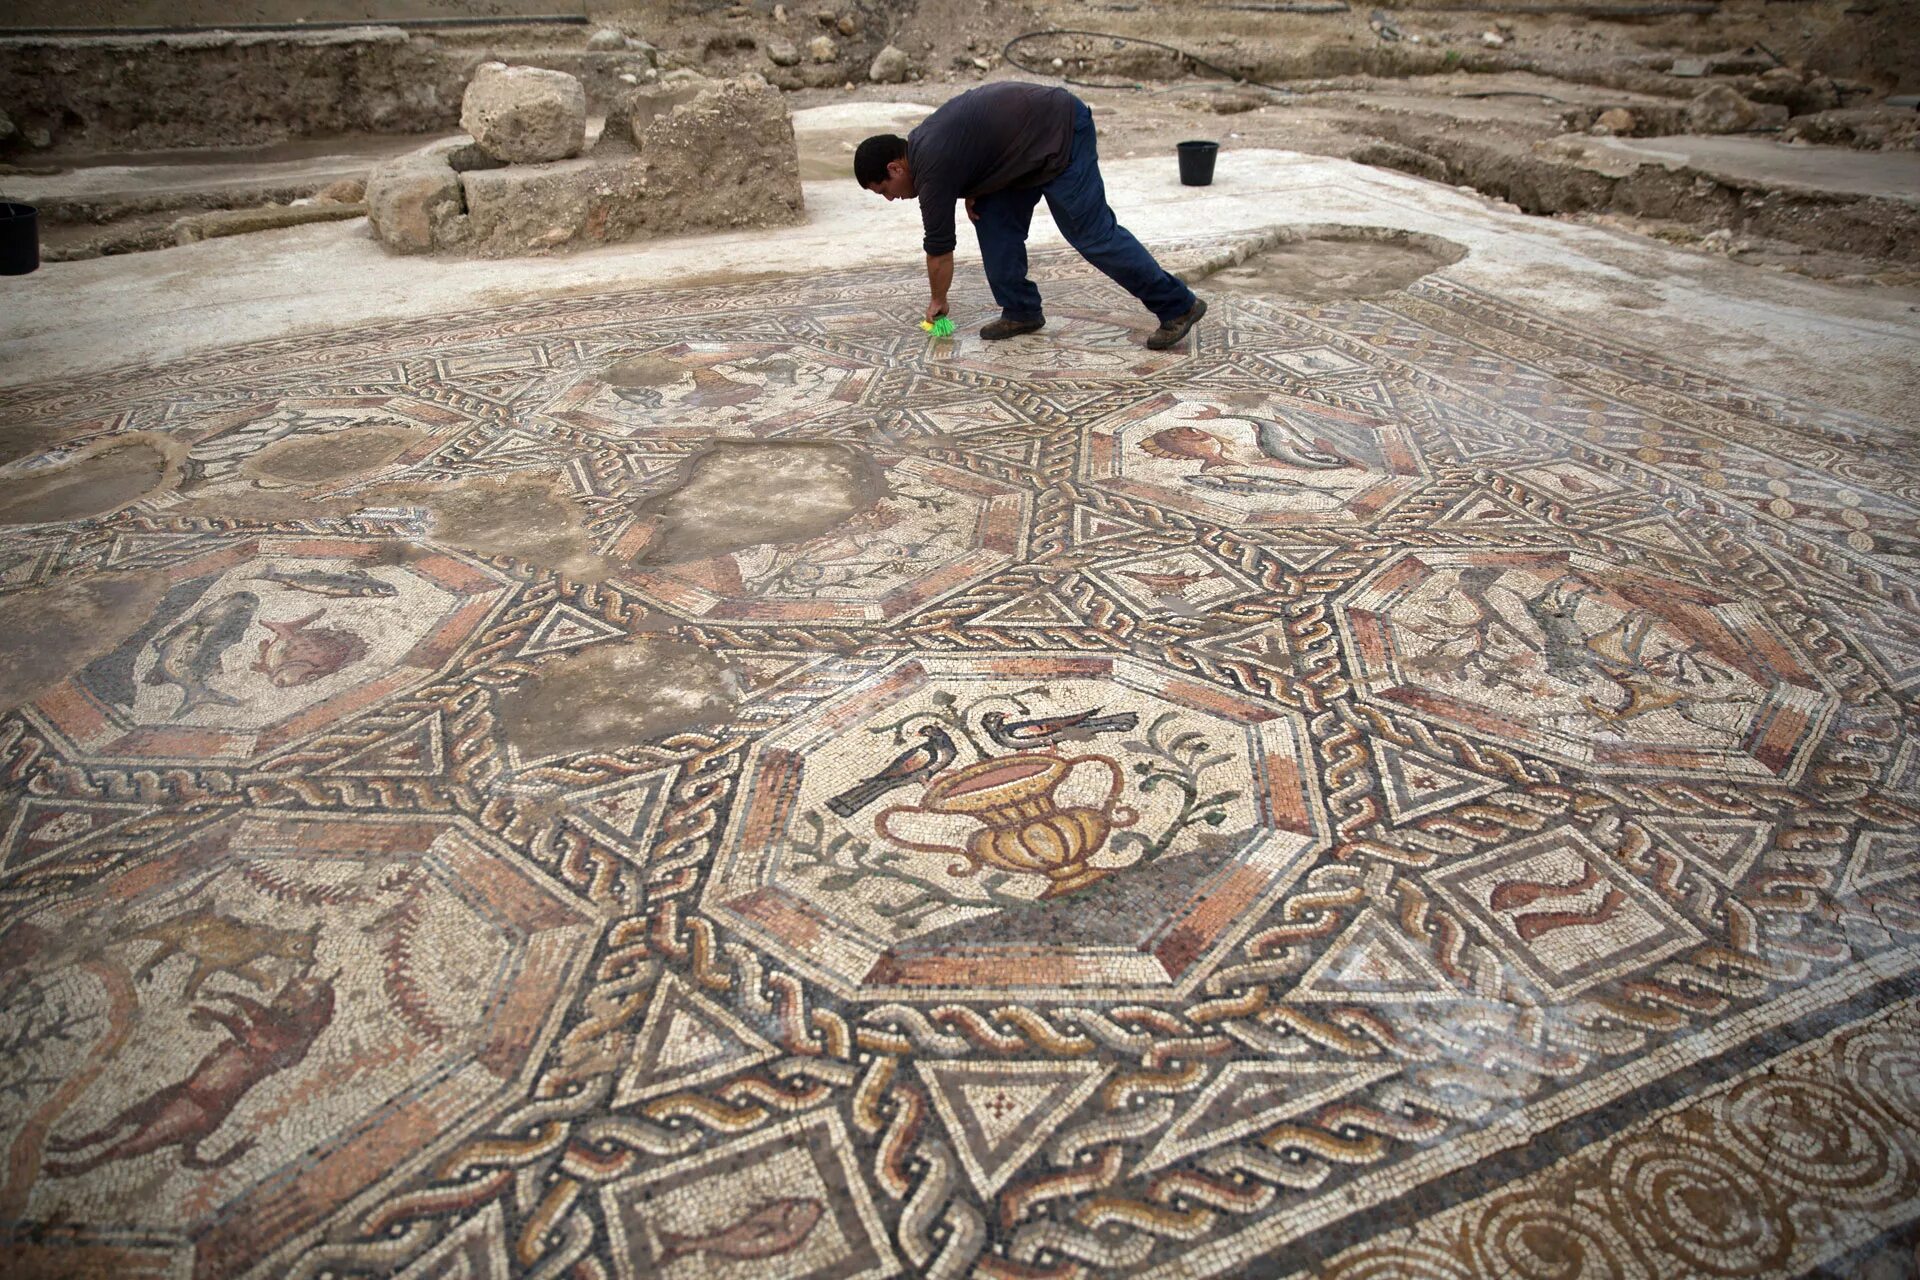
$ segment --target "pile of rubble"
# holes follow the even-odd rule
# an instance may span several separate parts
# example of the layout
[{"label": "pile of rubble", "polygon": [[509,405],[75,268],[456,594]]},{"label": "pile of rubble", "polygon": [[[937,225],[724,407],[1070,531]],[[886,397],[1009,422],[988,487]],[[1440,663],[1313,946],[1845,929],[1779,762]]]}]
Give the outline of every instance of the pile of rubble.
[{"label": "pile of rubble", "polygon": [[469,137],[446,140],[384,164],[367,181],[368,220],[381,244],[400,253],[452,252],[469,256],[500,257],[630,240],[690,230],[783,225],[801,220],[803,201],[791,118],[781,92],[757,76],[712,81],[683,71],[617,93],[597,140],[588,146],[587,96],[578,78],[564,72],[492,62],[479,66],[463,96],[461,122]]}]

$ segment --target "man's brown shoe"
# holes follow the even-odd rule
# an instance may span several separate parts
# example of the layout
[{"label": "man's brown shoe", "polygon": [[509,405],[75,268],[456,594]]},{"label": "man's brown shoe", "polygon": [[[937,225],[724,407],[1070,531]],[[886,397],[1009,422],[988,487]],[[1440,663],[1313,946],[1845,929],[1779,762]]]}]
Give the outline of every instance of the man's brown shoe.
[{"label": "man's brown shoe", "polygon": [[1145,344],[1148,349],[1158,351],[1170,348],[1181,341],[1206,312],[1207,304],[1204,300],[1196,298],[1194,306],[1185,314],[1171,321],[1164,323],[1148,337]]},{"label": "man's brown shoe", "polygon": [[1037,331],[1044,327],[1045,322],[1044,318],[1028,321],[1019,321],[1003,317],[987,324],[979,332],[982,339],[989,341],[998,341]]}]

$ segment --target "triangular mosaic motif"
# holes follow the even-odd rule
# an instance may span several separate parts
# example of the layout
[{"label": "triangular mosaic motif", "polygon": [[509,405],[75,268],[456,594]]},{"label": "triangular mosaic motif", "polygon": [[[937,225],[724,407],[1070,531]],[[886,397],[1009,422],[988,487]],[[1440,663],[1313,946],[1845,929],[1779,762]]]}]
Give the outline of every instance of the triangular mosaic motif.
[{"label": "triangular mosaic motif", "polygon": [[1373,743],[1384,798],[1393,824],[1401,825],[1502,789],[1505,783],[1457,765],[1383,741]]},{"label": "triangular mosaic motif", "polygon": [[1094,1062],[922,1062],[916,1064],[965,1168],[982,1196],[992,1196],[1056,1129],[1060,1121],[1077,1109],[1103,1080],[1109,1068]]},{"label": "triangular mosaic motif", "polygon": [[662,977],[636,1039],[631,1064],[622,1075],[615,1092],[615,1105],[627,1105],[671,1093],[691,1089],[753,1067],[778,1055],[775,1048],[739,1018],[670,974]]},{"label": "triangular mosaic motif", "polygon": [[1367,909],[1303,975],[1292,993],[1293,999],[1380,1004],[1420,1002],[1452,998],[1461,994],[1439,969],[1434,960],[1373,909]]},{"label": "triangular mosaic motif", "polygon": [[539,622],[517,652],[517,656],[527,658],[565,651],[607,639],[621,637],[627,634],[621,628],[566,604],[556,604]]}]

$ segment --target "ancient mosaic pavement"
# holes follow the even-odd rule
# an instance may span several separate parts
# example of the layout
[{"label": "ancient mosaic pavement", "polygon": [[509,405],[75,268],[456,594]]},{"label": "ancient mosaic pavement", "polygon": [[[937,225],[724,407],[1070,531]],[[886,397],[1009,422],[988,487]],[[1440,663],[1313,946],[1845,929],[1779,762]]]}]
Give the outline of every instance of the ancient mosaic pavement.
[{"label": "ancient mosaic pavement", "polygon": [[1383,299],[1307,305],[1217,292],[1195,349],[1146,353],[1145,318],[1072,260],[1051,259],[1047,332],[995,348],[920,334],[918,277],[897,273],[522,305],[434,325],[409,322],[28,389],[6,408],[12,426],[63,441],[0,472],[0,609],[37,638],[0,719],[0,1210],[8,1275],[538,1277],[1650,1276],[1840,1274],[1911,1248],[1920,1206],[1920,608],[1920,455],[1874,423],[1753,393],[1434,277]]}]

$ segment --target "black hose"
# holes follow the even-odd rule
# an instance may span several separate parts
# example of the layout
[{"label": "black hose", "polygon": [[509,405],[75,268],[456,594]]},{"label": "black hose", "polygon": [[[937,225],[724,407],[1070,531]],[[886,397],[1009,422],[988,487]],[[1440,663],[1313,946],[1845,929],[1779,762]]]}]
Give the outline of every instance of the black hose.
[{"label": "black hose", "polygon": [[1102,32],[1066,29],[1048,29],[1021,34],[1008,41],[1000,52],[1003,60],[1018,70],[1034,75],[1051,76],[1073,85],[1084,87],[1141,90],[1148,86],[1136,83],[1113,84],[1078,79],[1022,63],[1011,51],[1017,45],[1030,40],[1056,36],[1074,36],[1096,38],[1120,43],[1139,44],[1169,52],[1195,67],[1210,70],[1234,82],[1289,95],[1297,94],[1297,90],[1248,78],[1175,47],[1160,42]]}]

